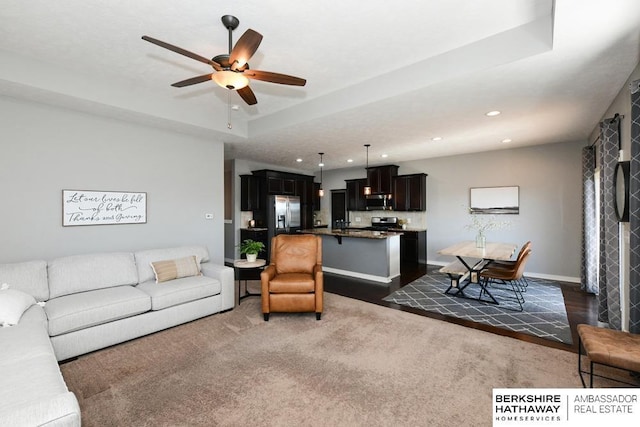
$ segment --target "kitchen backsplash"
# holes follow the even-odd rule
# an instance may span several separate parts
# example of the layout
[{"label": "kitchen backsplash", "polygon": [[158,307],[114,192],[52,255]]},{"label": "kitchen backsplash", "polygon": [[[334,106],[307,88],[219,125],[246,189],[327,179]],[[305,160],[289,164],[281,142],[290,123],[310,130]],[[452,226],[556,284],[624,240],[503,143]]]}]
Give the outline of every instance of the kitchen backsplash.
[{"label": "kitchen backsplash", "polygon": [[[350,212],[348,213],[351,226],[371,226],[371,217],[388,217],[393,216],[398,217],[399,220],[408,220],[407,228],[413,228],[426,229],[427,227],[426,212],[404,212],[384,211],[364,211]],[[358,217],[361,221],[357,221]]]},{"label": "kitchen backsplash", "polygon": [[253,217],[253,212],[249,211],[241,211],[241,220],[240,218],[241,223],[239,228],[248,228],[249,226],[249,221],[254,218]]}]

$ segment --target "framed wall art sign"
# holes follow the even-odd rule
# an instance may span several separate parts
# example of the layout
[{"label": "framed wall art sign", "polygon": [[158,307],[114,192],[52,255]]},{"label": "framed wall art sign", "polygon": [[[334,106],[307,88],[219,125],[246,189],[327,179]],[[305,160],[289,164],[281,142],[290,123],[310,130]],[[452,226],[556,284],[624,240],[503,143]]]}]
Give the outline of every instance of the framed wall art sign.
[{"label": "framed wall art sign", "polygon": [[146,223],[146,214],[147,194],[143,192],[92,191],[86,190],[62,190],[62,226],[71,226],[129,224],[135,224]]},{"label": "framed wall art sign", "polygon": [[505,186],[503,187],[492,187],[470,188],[470,213],[475,214],[519,214],[519,186]]}]

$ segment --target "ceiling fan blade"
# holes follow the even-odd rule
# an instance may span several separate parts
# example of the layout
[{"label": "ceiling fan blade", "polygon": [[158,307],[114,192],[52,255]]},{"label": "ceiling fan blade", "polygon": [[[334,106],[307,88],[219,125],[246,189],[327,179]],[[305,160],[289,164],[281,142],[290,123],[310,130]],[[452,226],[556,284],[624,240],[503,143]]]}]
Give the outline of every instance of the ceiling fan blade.
[{"label": "ceiling fan blade", "polygon": [[277,73],[270,72],[266,71],[254,70],[249,69],[241,73],[248,78],[253,79],[275,83],[289,85],[300,86],[304,86],[306,83],[306,79],[304,79],[288,75]]},{"label": "ceiling fan blade", "polygon": [[200,83],[211,80],[213,73],[208,74],[194,77],[181,81],[172,84],[171,86],[176,87],[183,87]]},{"label": "ceiling fan blade", "polygon": [[217,63],[211,60],[204,57],[181,48],[159,40],[148,36],[142,36],[142,39],[159,46],[180,54],[212,66],[212,67],[218,71],[222,71],[222,67]]},{"label": "ceiling fan blade", "polygon": [[257,102],[257,100],[254,93],[249,86],[245,86],[245,87],[237,90],[238,93],[245,102],[249,105],[255,105]]},{"label": "ceiling fan blade", "polygon": [[240,38],[236,43],[230,54],[229,61],[231,65],[231,70],[235,70],[244,66],[257,50],[261,42],[263,36],[252,29],[248,29]]}]

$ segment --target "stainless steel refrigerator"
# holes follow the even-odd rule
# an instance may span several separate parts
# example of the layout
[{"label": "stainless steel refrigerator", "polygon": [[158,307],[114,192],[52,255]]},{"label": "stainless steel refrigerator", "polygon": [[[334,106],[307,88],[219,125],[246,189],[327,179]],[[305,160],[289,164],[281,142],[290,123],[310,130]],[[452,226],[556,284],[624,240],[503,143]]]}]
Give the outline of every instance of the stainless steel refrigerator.
[{"label": "stainless steel refrigerator", "polygon": [[301,211],[300,198],[297,196],[275,195],[277,196],[270,196],[270,209],[272,212],[271,218],[269,220],[269,228],[274,230],[274,235],[279,234],[295,232],[300,229],[301,223]]},{"label": "stainless steel refrigerator", "polygon": [[[267,219],[268,225],[269,247],[272,237],[278,234],[288,234],[297,233],[301,228],[301,207],[300,198],[297,196],[275,195],[277,196],[269,196],[268,215]],[[270,246],[267,253],[270,255]]]}]

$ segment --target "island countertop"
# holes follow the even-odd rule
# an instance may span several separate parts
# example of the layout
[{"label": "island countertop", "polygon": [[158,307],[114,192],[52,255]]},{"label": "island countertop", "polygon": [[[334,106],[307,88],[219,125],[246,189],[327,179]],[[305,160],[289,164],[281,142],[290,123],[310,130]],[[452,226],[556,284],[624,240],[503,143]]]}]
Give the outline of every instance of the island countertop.
[{"label": "island countertop", "polygon": [[378,231],[351,229],[304,229],[299,231],[299,233],[331,236],[350,237],[372,239],[387,239],[388,237],[399,236],[403,234],[402,232],[392,232]]}]

